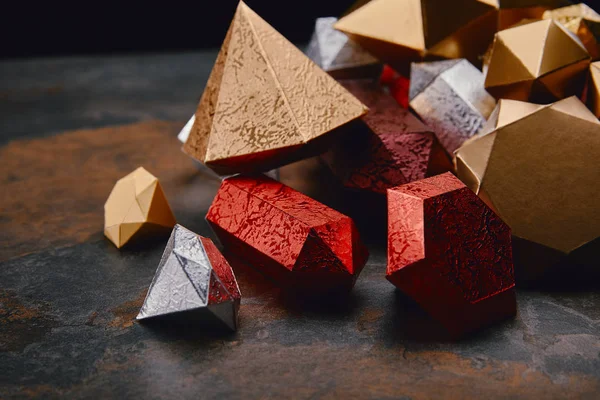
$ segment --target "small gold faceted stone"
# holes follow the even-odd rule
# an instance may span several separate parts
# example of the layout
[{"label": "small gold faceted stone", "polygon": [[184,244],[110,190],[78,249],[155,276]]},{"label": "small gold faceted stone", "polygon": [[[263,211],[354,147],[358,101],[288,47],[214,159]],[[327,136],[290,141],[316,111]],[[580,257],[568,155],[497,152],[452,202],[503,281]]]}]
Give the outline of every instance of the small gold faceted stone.
[{"label": "small gold faceted stone", "polygon": [[598,59],[600,56],[600,14],[585,4],[581,3],[575,5],[564,7],[558,9],[546,11],[543,15],[543,19],[553,19],[561,23],[570,31],[579,37],[593,59]]},{"label": "small gold faceted stone", "polygon": [[532,101],[540,103],[547,103],[574,95],[581,95],[590,61],[590,56],[579,40],[568,31],[561,24],[549,19],[537,21],[501,31],[496,34],[488,64],[485,84],[486,90],[496,97],[524,101]]},{"label": "small gold faceted stone", "polygon": [[196,112],[194,121],[183,147],[184,152],[221,174],[264,171],[320,153],[327,148],[330,134],[343,132],[342,126],[364,115],[368,110],[365,106],[246,5],[240,2],[210,76]]},{"label": "small gold faceted stone", "polygon": [[[541,270],[519,271],[528,280],[540,275],[543,268],[560,261],[567,256],[592,252],[596,256],[588,259],[597,260],[600,231],[600,195],[598,181],[600,174],[600,122],[577,97],[570,97],[549,105],[537,105],[511,100],[501,100],[482,134],[468,141],[457,151],[455,162],[459,178],[492,208],[510,227],[515,237],[519,239],[515,246],[515,263],[524,268],[538,268]],[[485,134],[486,127],[492,132]]]},{"label": "small gold faceted stone", "polygon": [[590,65],[588,82],[587,97],[587,102],[588,106],[592,112],[596,115],[596,117],[600,118],[600,60],[599,62],[595,62]]},{"label": "small gold faceted stone", "polygon": [[497,1],[491,0],[373,0],[338,21],[335,28],[345,33],[382,61],[405,73],[411,63],[429,59],[466,58],[474,63],[478,63],[478,56],[484,52],[496,31]]},{"label": "small gold faceted stone", "polygon": [[104,206],[105,214],[104,233],[106,237],[114,243],[116,247],[120,248],[134,238],[143,236],[148,237],[153,234],[166,233],[172,229],[176,221],[158,179],[143,168],[139,168],[118,181],[112,190]]}]

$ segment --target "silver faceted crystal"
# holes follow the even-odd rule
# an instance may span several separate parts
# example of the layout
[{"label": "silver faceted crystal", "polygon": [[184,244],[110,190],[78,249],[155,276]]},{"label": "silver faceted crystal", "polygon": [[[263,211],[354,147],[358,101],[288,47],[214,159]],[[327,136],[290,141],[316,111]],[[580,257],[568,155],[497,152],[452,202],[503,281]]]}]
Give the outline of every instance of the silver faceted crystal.
[{"label": "silver faceted crystal", "polygon": [[223,323],[232,330],[236,330],[241,296],[234,274],[230,266],[210,239],[202,237],[179,225],[175,225],[157,270],[137,319],[142,319],[175,315],[187,318],[215,319]]}]

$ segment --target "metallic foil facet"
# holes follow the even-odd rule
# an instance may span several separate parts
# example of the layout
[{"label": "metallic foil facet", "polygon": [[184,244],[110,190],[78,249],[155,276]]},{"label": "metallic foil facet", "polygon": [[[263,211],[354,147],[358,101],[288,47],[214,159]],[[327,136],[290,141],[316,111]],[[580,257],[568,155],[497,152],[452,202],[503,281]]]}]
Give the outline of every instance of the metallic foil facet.
[{"label": "metallic foil facet", "polygon": [[466,58],[473,62],[478,62],[478,56],[483,53],[496,31],[497,5],[495,1],[483,0],[374,0],[342,18],[334,27],[345,33],[378,58],[401,72],[406,72],[411,62],[432,58]]},{"label": "metallic foil facet", "polygon": [[[456,153],[456,164],[458,176],[491,207],[495,210],[511,228],[514,236],[519,239],[519,249],[515,248],[515,262],[518,266],[517,273],[525,280],[537,279],[544,274],[544,270],[561,260],[565,256],[570,255],[593,243],[600,235],[600,207],[598,186],[600,150],[600,122],[576,97],[570,97],[550,105],[540,106],[507,100],[501,102],[497,129],[465,144]],[[597,244],[594,250],[597,258]]]},{"label": "metallic foil facet", "polygon": [[564,7],[543,13],[543,19],[553,19],[561,23],[570,31],[579,37],[593,59],[598,59],[600,56],[600,15],[584,3]]},{"label": "metallic foil facet", "polygon": [[202,237],[177,224],[173,230],[157,270],[137,319],[172,316],[184,316],[189,319],[197,318],[212,319],[216,322],[219,321],[232,330],[236,330],[238,325],[238,312],[241,300],[241,295],[233,271],[228,263],[210,239]]},{"label": "metallic foil facet", "polygon": [[450,172],[388,190],[388,262],[386,276],[388,280],[413,299],[455,337],[510,316],[514,316],[516,312],[516,301],[514,287],[514,270],[512,260],[510,229],[491,209]]},{"label": "metallic foil facet", "polygon": [[380,86],[369,80],[343,80],[339,82],[371,109],[364,119],[362,137],[352,141],[342,140],[330,149],[323,157],[334,173],[343,183],[345,187],[385,194],[386,189],[443,172],[451,170],[452,166],[448,157],[438,142],[434,133],[407,110],[400,107],[392,97],[383,92]]},{"label": "metallic foil facet", "polygon": [[117,182],[111,192],[104,206],[105,216],[104,233],[119,249],[132,239],[144,236],[166,232],[174,226],[176,222],[158,179],[152,175],[142,167],[140,167]]},{"label": "metallic foil facet", "polygon": [[588,82],[587,91],[587,102],[588,106],[593,113],[600,119],[600,62],[593,62],[590,66]]},{"label": "metallic foil facet", "polygon": [[578,39],[561,25],[553,20],[541,20],[501,31],[496,33],[485,80],[485,88],[497,98],[506,98],[516,100],[546,103],[573,95],[580,95],[585,83],[586,72],[590,62],[589,54]]},{"label": "metallic foil facet", "polygon": [[239,257],[246,260],[259,270],[287,289],[309,294],[315,294],[341,290],[346,291],[352,288],[368,257],[367,249],[360,240],[357,229],[350,218],[278,182],[262,176],[249,176],[239,175],[224,180],[208,212],[206,218],[225,247]]},{"label": "metallic foil facet", "polygon": [[483,84],[484,78],[480,71],[466,60],[449,60],[445,61],[413,64],[411,68],[411,75],[409,97],[411,107],[436,134],[440,143],[450,155],[465,141],[480,130],[495,107],[495,99],[485,91]]},{"label": "metallic foil facet", "polygon": [[240,2],[197,109],[195,120],[183,149],[186,153],[220,173],[226,174],[247,171],[267,170],[303,157],[321,152],[327,144],[326,137],[335,130],[366,113],[367,108],[248,7]]},{"label": "metallic foil facet", "polygon": [[333,77],[337,79],[343,79],[364,78],[377,75],[381,71],[381,66],[380,62],[344,34],[334,29],[333,25],[338,19],[334,17],[326,17],[324,18],[318,18],[315,23],[315,30],[306,52],[308,57]]}]

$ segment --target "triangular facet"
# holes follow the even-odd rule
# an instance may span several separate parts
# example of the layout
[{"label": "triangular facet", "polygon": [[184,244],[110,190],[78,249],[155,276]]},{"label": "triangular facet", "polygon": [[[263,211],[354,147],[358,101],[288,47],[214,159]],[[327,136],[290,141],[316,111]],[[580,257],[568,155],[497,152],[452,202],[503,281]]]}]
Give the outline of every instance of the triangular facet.
[{"label": "triangular facet", "polygon": [[161,185],[157,182],[154,192],[146,218],[147,222],[167,227],[172,227],[175,225],[176,221],[162,189]]},{"label": "triangular facet", "polygon": [[146,218],[137,201],[133,201],[135,202],[132,202],[126,215],[123,221],[123,223],[142,223],[146,221]]},{"label": "triangular facet", "polygon": [[[496,35],[517,58],[527,70],[531,76],[538,77],[544,51],[546,38],[552,22],[551,20],[544,20],[504,30]],[[504,64],[503,67],[508,70],[514,63],[509,66]]]},{"label": "triangular facet", "polygon": [[544,46],[544,50],[538,76],[541,76],[547,73],[555,70],[567,65],[589,58],[588,54],[584,47],[565,30],[558,24],[553,21],[549,27],[546,40]]},{"label": "triangular facet", "polygon": [[196,290],[181,266],[177,257],[174,253],[170,253],[166,258],[164,257],[160,264],[150,287],[143,305],[137,317],[137,320],[147,318],[194,309],[205,306],[206,302],[201,299]]},{"label": "triangular facet", "polygon": [[584,86],[587,75],[586,73],[589,65],[589,59],[585,59],[580,61],[554,70],[539,78],[538,82],[544,86],[544,90],[551,94],[549,95],[556,99],[560,99],[571,96],[580,96]]},{"label": "triangular facet", "polygon": [[105,204],[105,227],[119,224],[123,222],[131,206],[135,201],[135,184],[133,180],[126,177],[117,181],[108,198]]},{"label": "triangular facet", "polygon": [[143,191],[136,196],[137,202],[144,215],[147,217],[150,209],[156,188],[158,185],[158,180],[156,180]]},{"label": "triangular facet", "polygon": [[366,107],[346,90],[330,76],[316,65],[297,48],[253,11],[244,5],[244,10],[272,71],[277,84],[281,91],[294,119],[305,142],[312,140],[366,113]]},{"label": "triangular facet", "polygon": [[240,1],[233,23],[233,27],[219,92],[218,101],[215,108],[211,132],[205,162],[211,162],[256,152],[297,145],[303,143],[303,136],[282,90],[275,77],[263,50],[261,41],[257,36],[248,18],[247,6]]},{"label": "triangular facet", "polygon": [[120,238],[118,247],[120,247],[127,243],[139,230],[143,225],[142,221],[137,223],[122,223],[119,227],[120,230],[119,237]]},{"label": "triangular facet", "polygon": [[515,53],[509,48],[507,43],[501,36],[497,35],[493,45],[493,49],[485,81],[485,88],[502,86],[517,82],[532,80],[534,77],[534,72],[528,70]]},{"label": "triangular facet", "polygon": [[421,7],[421,0],[407,0],[403,1],[393,0],[373,0],[340,20],[335,27],[343,32],[358,36],[362,36],[407,47],[419,51],[424,51],[426,47],[423,26]]},{"label": "triangular facet", "polygon": [[[294,272],[340,272],[353,273],[348,268],[332,250],[327,242],[319,236],[327,236],[323,232],[317,233],[311,229],[293,268]],[[351,258],[351,253],[352,249],[346,249],[349,253],[347,258]]]},{"label": "triangular facet", "polygon": [[212,314],[216,318],[225,324],[226,326],[235,331],[237,328],[238,323],[237,310],[237,306],[232,302],[227,301],[223,303],[213,305],[209,305],[207,308]]},{"label": "triangular facet", "polygon": [[411,63],[411,74],[409,94],[409,99],[412,100],[428,86],[429,86],[433,80],[443,72],[457,64],[461,60],[447,60],[437,62],[415,63]]},{"label": "triangular facet", "polygon": [[111,225],[113,226],[105,227],[104,232],[105,235],[118,247],[119,247],[120,239],[120,229],[119,225]]},{"label": "triangular facet", "polygon": [[140,194],[155,182],[157,181],[157,178],[151,174],[141,166],[130,175],[133,179],[135,183],[136,196]]}]

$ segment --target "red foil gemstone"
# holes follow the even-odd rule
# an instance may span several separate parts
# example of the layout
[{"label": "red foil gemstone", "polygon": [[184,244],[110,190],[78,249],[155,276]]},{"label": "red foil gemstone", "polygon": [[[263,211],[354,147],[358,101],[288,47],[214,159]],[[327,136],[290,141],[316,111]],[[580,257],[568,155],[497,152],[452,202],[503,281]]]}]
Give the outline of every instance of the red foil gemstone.
[{"label": "red foil gemstone", "polygon": [[265,274],[286,288],[312,294],[351,289],[368,258],[368,251],[361,241],[357,230],[352,219],[308,197],[281,183],[264,176],[247,176],[240,175],[224,179],[206,217],[224,246],[237,256],[248,261]]},{"label": "red foil gemstone", "polygon": [[388,89],[391,95],[399,105],[406,109],[409,109],[409,98],[410,80],[397,72],[388,65],[384,65],[380,79],[380,84]]},{"label": "red foil gemstone", "polygon": [[451,170],[452,163],[436,138],[434,133],[407,110],[400,108],[392,98],[381,90],[379,85],[369,80],[341,80],[341,84],[356,97],[370,108],[370,112],[364,117],[362,127],[358,123],[355,141],[341,140],[326,153],[323,158],[337,177],[341,179],[345,187],[383,194],[389,188]]},{"label": "red foil gemstone", "polygon": [[387,279],[413,299],[434,318],[438,320],[454,337],[516,314],[516,304],[510,228],[468,188],[450,172],[388,190],[388,254]]}]

